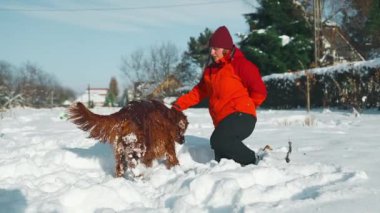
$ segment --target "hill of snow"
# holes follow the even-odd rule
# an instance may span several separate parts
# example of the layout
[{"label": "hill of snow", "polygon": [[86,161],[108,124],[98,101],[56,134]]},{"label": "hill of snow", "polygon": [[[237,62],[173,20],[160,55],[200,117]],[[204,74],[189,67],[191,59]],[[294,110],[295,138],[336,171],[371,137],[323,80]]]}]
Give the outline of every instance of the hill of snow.
[{"label": "hill of snow", "polygon": [[[196,212],[362,212],[380,212],[380,173],[379,144],[380,115],[377,111],[358,115],[343,111],[317,110],[308,115],[304,111],[290,110],[277,111],[265,110],[258,110],[259,119],[254,132],[244,143],[255,150],[269,143],[274,148],[257,166],[251,165],[243,167],[230,160],[222,160],[219,164],[213,160],[213,153],[209,144],[209,137],[214,130],[207,109],[190,109],[186,111],[190,123],[186,136],[186,143],[176,147],[180,165],[171,170],[167,170],[161,161],[156,161],[152,168],[140,168],[145,177],[138,179],[114,178],[114,161],[111,147],[88,138],[86,134],[64,119],[65,108],[45,109],[24,109],[18,108],[4,113],[0,123],[0,212]],[[288,140],[293,142],[293,150],[289,164],[284,161]],[[106,108],[95,108],[94,111],[101,114],[108,114],[118,109]]]}]

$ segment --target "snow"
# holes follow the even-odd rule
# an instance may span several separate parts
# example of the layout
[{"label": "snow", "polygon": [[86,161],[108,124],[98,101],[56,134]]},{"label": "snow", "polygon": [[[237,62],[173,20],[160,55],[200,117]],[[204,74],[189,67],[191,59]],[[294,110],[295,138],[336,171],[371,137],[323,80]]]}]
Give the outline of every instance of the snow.
[{"label": "snow", "polygon": [[266,29],[258,29],[260,30],[256,30],[256,31],[258,34],[262,34],[266,33]]},{"label": "snow", "polygon": [[[380,174],[379,141],[380,115],[379,111],[369,111],[356,116],[351,112],[333,110],[315,110],[308,114],[301,110],[259,110],[256,128],[252,135],[244,142],[255,151],[269,143],[273,148],[257,166],[251,165],[243,167],[230,160],[223,160],[219,163],[214,161],[209,141],[213,128],[207,109],[190,109],[185,111],[190,123],[186,135],[186,142],[182,145],[176,145],[177,154],[181,165],[167,171],[162,161],[155,161],[152,168],[140,168],[145,177],[134,179],[129,177],[121,178],[114,178],[114,161],[111,146],[87,138],[87,134],[78,129],[62,115],[64,108],[40,109],[16,108],[2,114],[0,124],[0,212],[198,212],[355,212],[380,212]],[[293,149],[289,164],[284,161],[289,140],[293,143]],[[95,113],[108,114],[119,109],[112,108],[94,108]]]},{"label": "snow", "polygon": [[[278,37],[281,39],[282,46],[286,46],[289,42],[291,42],[293,38],[290,37],[286,35],[282,35]],[[255,32],[259,34],[263,34],[267,32],[267,30],[265,29],[260,29],[256,30],[252,30]]]},{"label": "snow", "polygon": [[285,46],[293,39],[286,35],[282,35],[278,37],[281,39],[282,45],[283,46]]},{"label": "snow", "polygon": [[107,88],[91,88],[90,91],[90,96],[89,98],[89,94],[88,89],[75,100],[75,101],[80,102],[87,104],[90,98],[90,100],[94,102],[95,105],[99,106],[103,106],[107,96],[108,90]]},{"label": "snow", "polygon": [[[335,72],[346,72],[350,70],[350,69],[363,70],[365,70],[361,72],[365,72],[369,70],[367,69],[362,69],[365,68],[376,68],[380,67],[380,58],[376,58],[371,60],[358,62],[350,62],[342,63],[337,65],[320,68],[309,69],[308,72],[309,72],[322,75],[323,74]],[[263,80],[266,81],[273,79],[287,79],[291,81],[293,81],[298,78],[301,76],[299,75],[304,75],[305,71],[298,71],[300,72],[288,73],[274,74],[268,75],[263,77]]]}]

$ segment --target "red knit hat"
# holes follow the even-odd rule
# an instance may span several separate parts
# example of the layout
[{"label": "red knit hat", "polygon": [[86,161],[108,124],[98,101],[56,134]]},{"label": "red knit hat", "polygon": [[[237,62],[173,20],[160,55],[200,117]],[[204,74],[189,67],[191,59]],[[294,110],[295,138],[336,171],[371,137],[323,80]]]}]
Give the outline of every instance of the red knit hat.
[{"label": "red knit hat", "polygon": [[232,49],[233,47],[233,41],[228,29],[224,26],[221,26],[216,30],[210,38],[209,43],[209,47],[214,47],[228,49]]}]

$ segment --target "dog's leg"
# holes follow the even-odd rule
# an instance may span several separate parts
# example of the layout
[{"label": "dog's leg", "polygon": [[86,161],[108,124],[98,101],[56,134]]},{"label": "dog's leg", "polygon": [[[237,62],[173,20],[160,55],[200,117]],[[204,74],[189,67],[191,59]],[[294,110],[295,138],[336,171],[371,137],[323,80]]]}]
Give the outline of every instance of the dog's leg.
[{"label": "dog's leg", "polygon": [[114,144],[113,144],[115,159],[115,173],[116,177],[122,177],[124,174],[124,161],[125,163],[124,156],[124,146],[121,140],[115,140]]},{"label": "dog's leg", "polygon": [[169,169],[174,166],[177,165],[179,165],[179,162],[176,156],[175,150],[175,146],[174,141],[171,143],[166,144],[166,165],[167,169]]},{"label": "dog's leg", "polygon": [[137,166],[138,160],[135,150],[135,143],[128,143],[125,148],[125,159],[127,162],[128,171],[129,170],[131,171]]},{"label": "dog's leg", "polygon": [[148,153],[148,151],[142,159],[142,163],[147,167],[152,167],[152,164],[153,160],[151,156],[151,153]]},{"label": "dog's leg", "polygon": [[143,140],[141,144],[140,143],[139,155],[140,162],[146,166],[147,167],[152,167],[152,163],[154,158],[154,150],[150,148],[150,149],[148,148],[144,145],[145,143]]}]

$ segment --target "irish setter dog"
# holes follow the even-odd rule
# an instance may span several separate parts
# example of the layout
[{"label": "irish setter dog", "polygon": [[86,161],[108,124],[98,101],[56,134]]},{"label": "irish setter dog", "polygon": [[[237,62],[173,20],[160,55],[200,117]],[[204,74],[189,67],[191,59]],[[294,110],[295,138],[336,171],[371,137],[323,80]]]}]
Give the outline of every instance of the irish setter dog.
[{"label": "irish setter dog", "polygon": [[85,131],[89,132],[89,138],[100,140],[100,142],[112,144],[115,157],[116,177],[122,177],[127,169],[132,170],[140,162],[148,167],[152,167],[152,161],[166,156],[166,167],[169,169],[174,166],[179,164],[175,151],[175,143],[184,144],[184,134],[188,125],[187,117],[181,112],[174,109],[170,109],[160,102],[155,100],[143,100],[141,101],[133,101],[128,104],[119,111],[110,115],[100,115],[93,113],[89,110],[80,102],[74,103],[69,109],[69,119],[81,129]]}]

